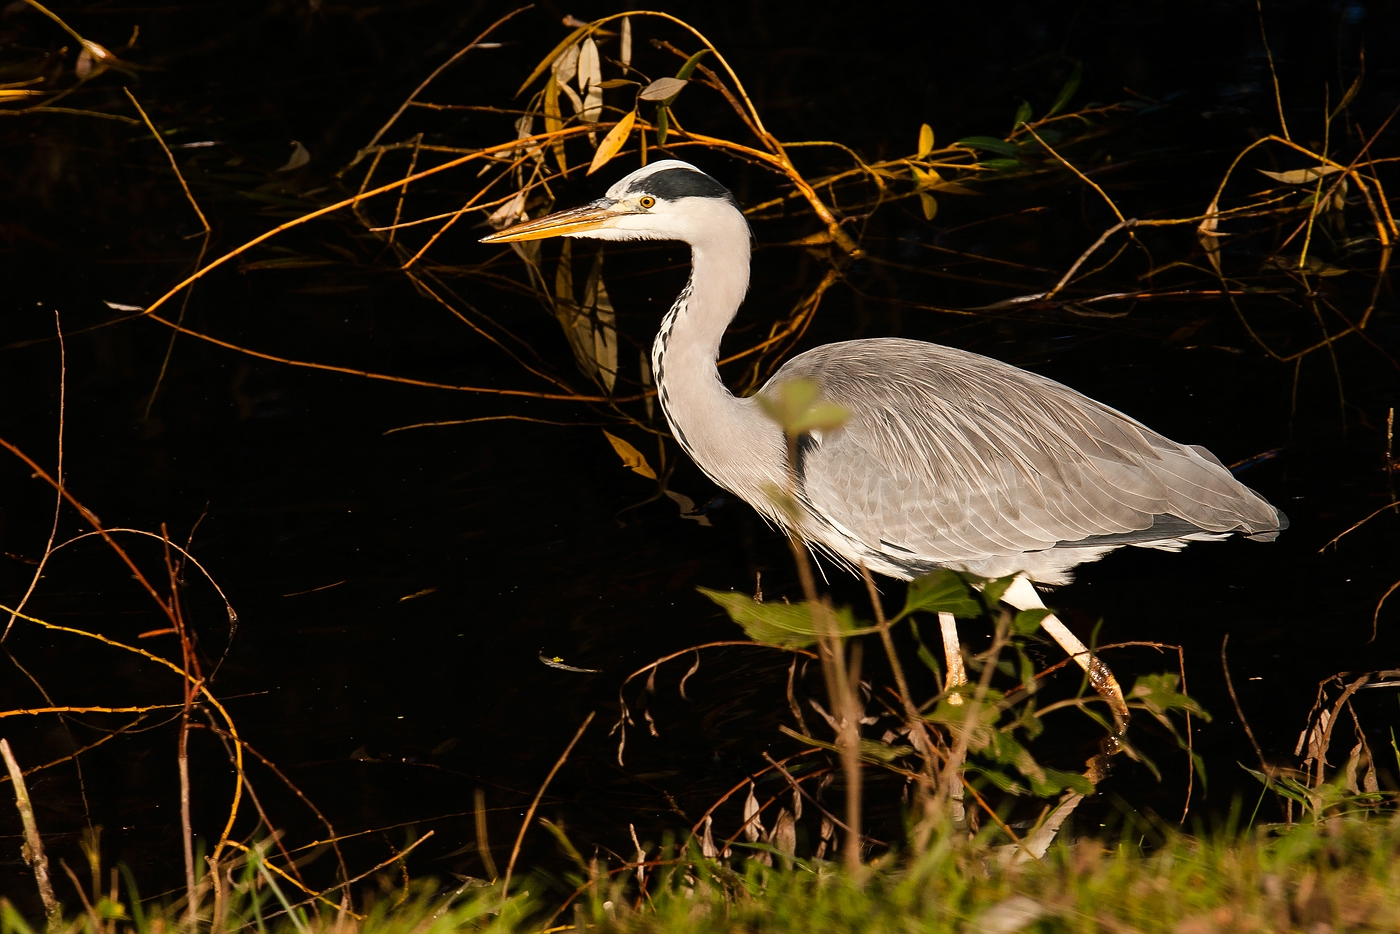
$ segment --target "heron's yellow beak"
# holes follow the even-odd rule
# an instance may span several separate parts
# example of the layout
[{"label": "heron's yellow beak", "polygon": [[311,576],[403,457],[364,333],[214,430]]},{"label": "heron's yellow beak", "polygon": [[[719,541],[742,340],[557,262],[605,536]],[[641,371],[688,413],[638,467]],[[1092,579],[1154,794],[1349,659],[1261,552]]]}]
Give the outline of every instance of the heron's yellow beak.
[{"label": "heron's yellow beak", "polygon": [[603,201],[590,204],[554,213],[534,220],[521,223],[482,238],[481,243],[496,243],[535,240],[570,235],[613,226],[617,219],[633,212],[612,202]]}]

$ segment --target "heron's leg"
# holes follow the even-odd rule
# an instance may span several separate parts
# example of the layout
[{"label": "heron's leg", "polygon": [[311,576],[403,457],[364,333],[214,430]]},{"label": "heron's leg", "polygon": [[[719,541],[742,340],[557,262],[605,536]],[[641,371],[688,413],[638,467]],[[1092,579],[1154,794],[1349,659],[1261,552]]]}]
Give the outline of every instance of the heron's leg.
[{"label": "heron's leg", "polygon": [[[1110,669],[1087,648],[1054,614],[1045,617],[1041,624],[1042,628],[1088,673],[1090,682],[1108,703],[1117,720],[1126,719],[1129,713],[1121,688]],[[1018,610],[1041,609],[1046,607],[1029,578],[1018,577],[1007,590],[1001,599]]]},{"label": "heron's leg", "polygon": [[[939,619],[947,665],[947,675],[945,683],[945,690],[949,690],[969,682],[966,676],[954,615],[950,613],[939,612]],[[953,693],[948,699],[951,704],[958,705],[962,704],[962,696]]]}]

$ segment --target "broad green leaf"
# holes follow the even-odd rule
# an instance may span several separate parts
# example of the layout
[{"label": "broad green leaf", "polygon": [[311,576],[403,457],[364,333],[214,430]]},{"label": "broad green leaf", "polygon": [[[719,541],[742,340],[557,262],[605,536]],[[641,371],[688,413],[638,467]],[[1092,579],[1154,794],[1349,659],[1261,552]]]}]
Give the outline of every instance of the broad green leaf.
[{"label": "broad green leaf", "polygon": [[1182,710],[1208,721],[1210,717],[1195,700],[1177,691],[1179,676],[1173,672],[1140,675],[1127,695],[1127,700],[1135,702],[1159,720],[1166,724],[1166,713],[1172,710]]},{"label": "broad green leaf", "polygon": [[980,616],[982,609],[965,580],[956,572],[945,569],[938,569],[909,583],[905,606],[897,618],[902,618],[914,612],[946,612],[966,618]]},{"label": "broad green leaf", "polygon": [[1020,611],[1013,617],[1012,630],[1018,636],[1030,636],[1037,632],[1043,620],[1053,612],[1048,609],[1044,608],[1037,608]]},{"label": "broad green leaf", "polygon": [[967,764],[964,769],[966,773],[979,775],[985,778],[1001,791],[1018,796],[1023,796],[1027,794],[1027,788],[1008,775],[996,770]]},{"label": "broad green leaf", "polygon": [[843,406],[819,400],[820,388],[815,381],[808,379],[789,379],[758,395],[757,399],[760,406],[770,419],[778,423],[789,437],[796,437],[816,431],[829,431],[842,427],[850,414]]},{"label": "broad green leaf", "polygon": [[667,101],[676,97],[688,84],[688,80],[669,77],[664,77],[654,81],[643,89],[639,94],[639,99],[649,101]]},{"label": "broad green leaf", "polygon": [[987,581],[982,588],[983,597],[988,607],[996,607],[1001,601],[1006,591],[1015,580],[1018,575],[1012,575]]},{"label": "broad green leaf", "polygon": [[1049,110],[1045,116],[1050,117],[1057,113],[1068,104],[1080,85],[1082,77],[1082,64],[1077,64]]},{"label": "broad green leaf", "polygon": [[1056,796],[1066,790],[1083,795],[1093,794],[1094,786],[1086,777],[1078,773],[1062,771],[1050,768],[1043,768],[1044,778],[1040,786],[1034,788],[1036,794],[1045,797]]},{"label": "broad green leaf", "polygon": [[934,132],[929,124],[926,123],[921,126],[918,139],[918,146],[916,158],[922,159],[929,155],[933,150],[935,141]]},{"label": "broad green leaf", "polygon": [[[757,603],[746,594],[698,588],[700,592],[724,608],[731,618],[743,628],[750,638],[757,642],[793,648],[809,646],[818,640],[812,612],[808,604]],[[841,635],[853,635],[860,631],[849,608],[829,610]]]},{"label": "broad green leaf", "polygon": [[1023,100],[1018,107],[1013,120],[1013,129],[1017,128],[1031,120],[1033,114],[1031,106],[1028,101]]},{"label": "broad green leaf", "polygon": [[629,443],[605,430],[603,433],[627,468],[649,479],[656,479],[657,475],[648,463],[644,455]]},{"label": "broad green leaf", "polygon": [[1007,156],[1014,156],[1018,154],[1020,148],[1015,144],[999,139],[983,136],[973,136],[958,140],[957,144],[968,148],[996,153]]},{"label": "broad green leaf", "polygon": [[613,158],[626,142],[630,134],[636,119],[636,111],[628,111],[608,133],[599,145],[586,175],[591,175]]}]

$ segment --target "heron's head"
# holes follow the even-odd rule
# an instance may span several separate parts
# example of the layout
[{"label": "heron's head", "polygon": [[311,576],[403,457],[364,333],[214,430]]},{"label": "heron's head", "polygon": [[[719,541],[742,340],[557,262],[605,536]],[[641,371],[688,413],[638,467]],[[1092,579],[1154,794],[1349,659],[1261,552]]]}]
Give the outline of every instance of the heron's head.
[{"label": "heron's head", "polygon": [[609,240],[681,240],[695,245],[719,237],[730,239],[739,236],[747,247],[748,225],[729,189],[691,165],[677,160],[663,160],[641,168],[615,183],[603,198],[581,207],[565,210],[516,225],[481,239],[487,243],[533,240],[559,236],[580,237]]}]

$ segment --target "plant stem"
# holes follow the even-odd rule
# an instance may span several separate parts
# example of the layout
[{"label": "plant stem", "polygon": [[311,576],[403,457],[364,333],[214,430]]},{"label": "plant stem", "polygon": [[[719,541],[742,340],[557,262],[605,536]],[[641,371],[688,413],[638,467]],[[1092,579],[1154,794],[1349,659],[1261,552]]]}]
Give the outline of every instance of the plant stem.
[{"label": "plant stem", "polygon": [[49,868],[35,819],[31,801],[23,774],[6,739],[0,739],[0,753],[3,757],[15,790],[17,806],[24,830],[25,841],[21,852],[26,863],[33,869],[44,909],[49,934],[54,934],[62,928],[63,922],[61,911],[56,899],[49,874]]}]

